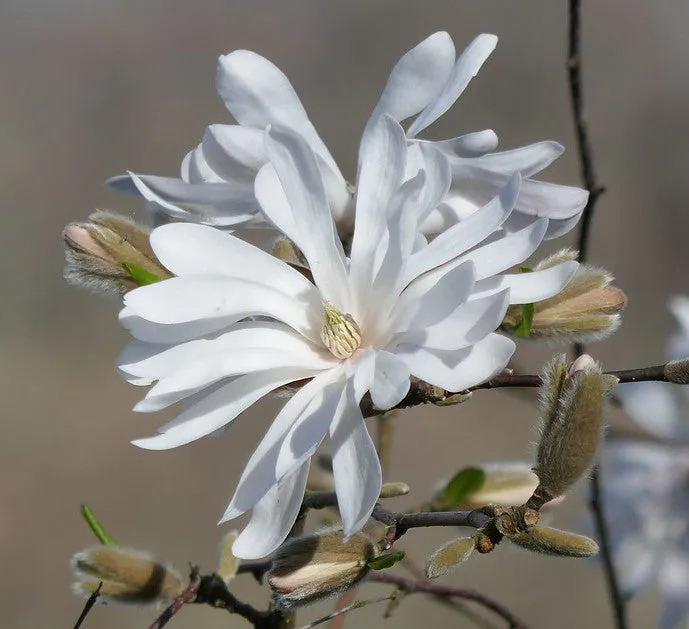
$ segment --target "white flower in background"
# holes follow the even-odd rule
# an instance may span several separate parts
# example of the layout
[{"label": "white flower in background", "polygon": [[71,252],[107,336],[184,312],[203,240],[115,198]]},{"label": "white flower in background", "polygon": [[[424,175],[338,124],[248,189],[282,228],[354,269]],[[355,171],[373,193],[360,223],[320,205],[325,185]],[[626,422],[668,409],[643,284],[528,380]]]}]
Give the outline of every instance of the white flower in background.
[{"label": "white flower in background", "polygon": [[[660,629],[674,629],[689,616],[689,403],[684,390],[671,384],[658,382],[642,382],[618,387],[625,406],[632,419],[648,434],[647,440],[612,439],[605,451],[606,473],[605,499],[609,525],[614,545],[614,556],[623,592],[630,595],[656,582],[662,598]],[[670,339],[668,350],[670,360],[689,356],[689,297],[675,297],[669,303],[682,329]]]},{"label": "white flower in background", "polygon": [[[503,226],[507,231],[520,229],[540,217],[550,218],[546,239],[562,235],[576,224],[589,194],[583,189],[538,181],[531,178],[562,154],[563,146],[549,141],[495,154],[499,139],[491,129],[446,140],[430,142],[416,137],[454,104],[496,46],[497,36],[483,34],[477,37],[456,60],[452,38],[445,32],[438,32],[423,41],[403,56],[394,68],[364,132],[364,140],[378,118],[385,113],[399,122],[415,117],[405,133],[410,153],[405,178],[410,179],[423,167],[426,153],[420,149],[423,145],[432,144],[448,158],[452,174],[452,184],[443,201],[418,226],[422,233],[432,236],[472,214],[499,193],[516,171],[524,178],[513,216]],[[301,135],[316,155],[331,210],[342,239],[349,238],[354,223],[352,194],[336,163],[310,121],[304,108],[286,76],[268,60],[250,51],[239,50],[220,57],[217,76],[217,89],[227,108],[237,121],[237,125],[215,124],[208,127],[200,145],[186,156],[182,165],[181,179],[133,174],[112,178],[111,185],[123,191],[141,194],[159,218],[200,222],[232,229],[267,227],[254,194],[254,177],[268,160],[263,140],[263,130],[269,125],[286,127]]]}]

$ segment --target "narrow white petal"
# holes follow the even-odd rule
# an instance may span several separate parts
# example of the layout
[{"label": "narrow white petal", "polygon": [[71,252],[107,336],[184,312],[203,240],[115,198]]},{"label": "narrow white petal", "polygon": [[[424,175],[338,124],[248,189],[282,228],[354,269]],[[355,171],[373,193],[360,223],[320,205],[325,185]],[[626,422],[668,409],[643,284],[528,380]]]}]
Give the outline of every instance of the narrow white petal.
[{"label": "narrow white petal", "polygon": [[226,125],[216,124],[208,126],[202,141],[202,146],[204,157],[211,167],[226,181],[237,183],[252,183],[258,171],[268,160],[265,150],[263,129],[254,128],[237,125]]},{"label": "narrow white petal", "polygon": [[208,226],[178,223],[163,226],[153,231],[150,238],[151,245],[160,262],[176,276],[201,275],[226,275],[230,277],[252,281],[261,278],[266,278],[283,292],[296,295],[307,294],[316,289],[304,276],[289,265],[254,246],[230,234]]},{"label": "narrow white petal", "polygon": [[437,32],[427,38],[402,56],[393,69],[374,112],[374,116],[381,115],[386,113],[399,122],[418,113],[436,98],[452,72],[455,59],[455,49],[451,38],[447,32]]},{"label": "narrow white petal", "polygon": [[349,536],[361,529],[370,516],[378,498],[382,484],[382,473],[377,453],[362,416],[357,401],[352,400],[347,406],[345,411],[330,428],[333,451],[333,472],[340,514],[345,535]]},{"label": "narrow white petal", "polygon": [[544,141],[507,151],[494,153],[471,159],[471,165],[478,166],[494,172],[509,175],[515,172],[519,172],[523,178],[528,178],[544,169],[548,166],[564,152],[564,147],[559,143],[552,141]]},{"label": "narrow white petal", "polygon": [[521,178],[516,173],[508,185],[486,206],[465,220],[452,227],[433,240],[429,245],[413,255],[407,266],[405,273],[405,283],[409,283],[422,274],[439,266],[457,257],[470,248],[481,242],[504,222],[511,212],[519,193]]},{"label": "narrow white petal", "polygon": [[263,129],[270,125],[284,126],[292,129],[306,140],[313,150],[321,156],[335,172],[340,172],[322,140],[318,135],[296,93],[285,74],[268,60],[258,54],[244,50],[238,50],[218,58],[219,62],[216,82],[218,91],[229,111],[241,125]]},{"label": "narrow white petal", "polygon": [[415,346],[399,346],[395,352],[406,361],[412,374],[425,381],[450,391],[461,391],[491,379],[505,368],[515,349],[515,344],[509,339],[493,333],[472,346],[454,351],[430,350]]},{"label": "narrow white petal", "polygon": [[446,83],[437,98],[425,108],[409,128],[407,133],[409,137],[413,137],[431,124],[451,107],[465,89],[494,49],[497,43],[497,37],[489,34],[482,34],[475,38],[462,53],[456,63]]},{"label": "narrow white petal", "polygon": [[288,383],[312,375],[305,369],[277,369],[247,375],[236,379],[220,387],[184,411],[172,421],[160,428],[161,434],[156,436],[132,441],[133,444],[145,449],[162,450],[181,446],[208,435],[231,422],[243,411],[271,391]]},{"label": "narrow white petal", "polygon": [[410,386],[410,374],[409,369],[405,362],[390,352],[379,350],[375,352],[375,371],[370,391],[373,404],[379,409],[388,409],[397,405],[408,393]]},{"label": "narrow white petal", "polygon": [[326,300],[346,310],[349,299],[344,253],[332,219],[321,175],[314,154],[303,139],[288,129],[272,127],[267,133],[266,144],[268,154],[282,185],[292,213],[292,221],[300,237],[296,242],[307,259],[316,284]]},{"label": "narrow white petal", "polygon": [[[284,322],[311,340],[318,342],[322,318],[322,308],[315,289],[293,296],[266,284],[220,276],[198,276],[176,277],[133,290],[125,295],[124,302],[137,315],[151,322],[162,324],[177,324],[203,319],[235,322],[250,316],[268,316]],[[271,278],[259,278],[264,282]]]},{"label": "narrow white petal", "polygon": [[499,293],[478,299],[474,299],[461,305],[447,317],[432,326],[405,331],[396,339],[398,343],[423,347],[427,349],[448,350],[458,350],[478,342],[497,329],[504,317],[509,303],[509,290],[504,290]]},{"label": "narrow white petal", "polygon": [[287,434],[309,409],[317,410],[324,388],[342,377],[342,370],[335,368],[327,372],[320,374],[297,391],[293,397],[287,402],[275,419],[264,437],[250,458],[238,483],[235,493],[223,519],[231,519],[253,507],[279,480],[276,473],[276,466],[280,450]]},{"label": "narrow white petal", "polygon": [[482,156],[495,150],[498,145],[498,135],[491,129],[470,133],[451,139],[433,142],[433,145],[440,150],[451,155],[464,158],[474,158]]},{"label": "narrow white petal", "polygon": [[546,269],[529,273],[508,274],[489,277],[477,282],[472,293],[472,298],[476,298],[508,289],[510,293],[510,304],[525,304],[537,302],[551,297],[561,292],[577,271],[579,264],[575,261],[568,261]]},{"label": "narrow white petal", "polygon": [[[232,549],[233,554],[238,558],[248,560],[261,558],[274,552],[287,537],[299,513],[303,499],[307,481],[309,466],[307,462],[272,488],[254,507],[250,521],[234,543]],[[224,516],[219,522],[223,522],[230,518]]]}]

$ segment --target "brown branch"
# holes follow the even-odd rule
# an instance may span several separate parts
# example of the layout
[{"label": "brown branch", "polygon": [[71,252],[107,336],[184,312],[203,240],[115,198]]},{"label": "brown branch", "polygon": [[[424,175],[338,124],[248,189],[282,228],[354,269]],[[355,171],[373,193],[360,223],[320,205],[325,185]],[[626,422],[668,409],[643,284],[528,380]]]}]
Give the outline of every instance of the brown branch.
[{"label": "brown branch", "polygon": [[149,629],[160,629],[166,625],[179,611],[186,604],[194,601],[197,595],[200,583],[199,572],[198,567],[194,566],[191,568],[190,582],[186,589],[177,597],[173,601],[150,626]]},{"label": "brown branch", "polygon": [[98,600],[103,583],[101,581],[96,590],[91,594],[86,602],[82,611],[74,626],[74,629],[80,629],[80,628],[97,601]]},{"label": "brown branch", "polygon": [[475,602],[495,613],[507,622],[510,629],[528,629],[526,625],[505,607],[483,594],[471,589],[453,587],[425,580],[414,580],[391,573],[375,571],[369,575],[368,580],[375,582],[395,585],[406,593],[422,593],[449,598],[457,598]]},{"label": "brown branch", "polygon": [[365,607],[369,605],[394,600],[397,596],[395,592],[383,597],[361,601],[357,601],[347,606],[332,612],[300,628],[301,629],[311,629],[311,628],[329,621],[330,620],[343,615],[351,611]]},{"label": "brown branch", "polygon": [[[248,604],[238,600],[229,590],[226,584],[220,576],[214,573],[202,577],[198,586],[196,596],[192,603],[205,604],[217,609],[225,609],[230,613],[239,615],[244,618],[257,628],[262,628],[266,629],[274,626],[273,612],[261,611]],[[268,569],[271,564],[267,563]]]},{"label": "brown branch", "polygon": [[[568,54],[567,65],[571,100],[582,178],[590,196],[582,214],[580,234],[578,240],[579,260],[583,262],[587,259],[590,240],[592,220],[596,203],[604,189],[598,182],[593,160],[593,153],[584,114],[584,104],[581,71],[581,0],[569,0],[568,19]],[[617,629],[624,629],[628,626],[624,598],[621,593],[613,560],[608,528],[605,520],[602,499],[602,482],[600,469],[597,467],[593,470],[590,482],[590,505],[600,544],[605,574]],[[584,343],[575,343],[574,348],[575,355],[579,356],[585,353]],[[663,372],[663,377],[653,378],[659,380],[665,379]],[[640,378],[628,381],[639,381]]]}]

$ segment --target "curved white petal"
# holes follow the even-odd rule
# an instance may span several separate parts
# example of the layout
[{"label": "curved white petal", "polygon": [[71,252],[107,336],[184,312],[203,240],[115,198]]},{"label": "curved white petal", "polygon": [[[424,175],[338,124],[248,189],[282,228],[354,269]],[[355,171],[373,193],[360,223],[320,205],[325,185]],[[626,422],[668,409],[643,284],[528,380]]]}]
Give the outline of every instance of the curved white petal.
[{"label": "curved white petal", "polygon": [[400,345],[395,353],[406,361],[412,374],[425,381],[450,391],[461,391],[491,379],[505,368],[515,349],[515,344],[510,339],[493,333],[469,347],[455,351],[429,350],[421,347]]},{"label": "curved white petal", "polygon": [[222,386],[185,410],[172,421],[160,428],[161,434],[156,436],[132,441],[133,444],[145,449],[162,450],[181,446],[208,435],[228,424],[243,411],[268,393],[283,385],[312,375],[312,373],[304,369],[286,368],[282,369],[269,370],[240,377]]},{"label": "curved white petal", "polygon": [[252,508],[279,480],[276,473],[276,466],[281,447],[287,435],[295,424],[305,417],[305,413],[317,411],[322,400],[324,389],[342,377],[342,370],[336,367],[329,371],[320,374],[297,391],[293,397],[287,402],[275,419],[264,437],[253,453],[244,469],[231,502],[222,520],[231,519]]},{"label": "curved white petal", "polygon": [[509,302],[509,290],[504,290],[498,294],[472,300],[461,305],[451,314],[432,326],[416,329],[411,329],[400,334],[397,343],[423,347],[427,349],[448,350],[458,350],[478,342],[497,329],[504,318]]},{"label": "curved white petal", "polygon": [[472,294],[472,298],[477,298],[506,289],[510,291],[510,304],[525,304],[537,302],[551,297],[561,292],[577,271],[579,263],[575,261],[568,261],[549,268],[529,273],[507,274],[490,277],[481,280],[475,284]]},{"label": "curved white petal", "polygon": [[[320,315],[322,308],[315,289],[292,296],[266,284],[226,277],[209,275],[176,277],[130,291],[124,298],[124,302],[134,313],[151,322],[162,324],[177,324],[203,319],[213,320],[218,319],[234,322],[250,316],[268,316],[284,322],[311,340],[319,342],[322,319]],[[270,278],[262,278],[265,282]]]},{"label": "curved white petal", "polygon": [[410,387],[410,372],[405,362],[392,353],[378,349],[375,353],[375,371],[370,388],[370,392],[373,403],[377,408],[384,409],[394,408],[406,395]]},{"label": "curved white petal", "polygon": [[[342,309],[348,311],[349,295],[344,253],[334,225],[320,172],[314,154],[302,138],[288,129],[272,127],[267,133],[266,144],[271,163],[277,174],[289,204],[295,229],[301,235],[295,241],[307,259],[316,284],[325,299]],[[275,222],[274,217],[269,214],[269,218]],[[260,190],[257,182],[257,195]],[[270,208],[263,207],[267,213]]]},{"label": "curved white petal", "polygon": [[253,180],[258,171],[268,160],[265,149],[263,129],[254,128],[237,125],[214,124],[208,127],[203,137],[202,144],[203,155],[210,166],[226,181],[237,183],[247,183],[253,186]]},{"label": "curved white petal", "polygon": [[375,447],[368,432],[357,401],[352,399],[344,411],[332,425],[330,430],[333,452],[333,472],[339,509],[345,536],[351,535],[359,530],[366,522],[370,516],[378,498],[382,484],[382,476],[381,467]]},{"label": "curved white petal", "polygon": [[[234,543],[232,547],[233,554],[240,559],[258,559],[274,552],[287,537],[299,513],[306,488],[309,466],[307,462],[269,490],[269,491],[254,507],[250,521]],[[223,517],[220,522],[223,522],[230,518]]]},{"label": "curved white petal", "polygon": [[542,141],[523,147],[506,151],[494,153],[471,159],[471,166],[478,166],[497,173],[511,175],[515,172],[519,172],[523,178],[528,178],[544,169],[564,153],[564,147],[559,143],[552,141]]},{"label": "curved white petal", "polygon": [[441,234],[426,247],[415,253],[409,261],[405,273],[405,283],[409,283],[422,274],[447,262],[457,257],[470,248],[481,242],[504,222],[512,210],[520,190],[521,179],[519,175],[515,174],[508,185],[501,191],[500,195],[476,213]]},{"label": "curved white petal", "polygon": [[218,58],[219,62],[216,82],[218,91],[229,111],[241,125],[263,129],[270,125],[284,126],[293,130],[306,140],[311,147],[330,167],[334,172],[339,173],[339,169],[309,119],[305,110],[287,77],[272,63],[258,54],[245,50],[238,50]]},{"label": "curved white petal", "polygon": [[[463,158],[473,158],[480,157],[495,150],[498,145],[498,136],[493,130],[489,129],[470,133],[450,139],[430,142],[438,149],[447,154]],[[429,142],[420,140],[420,143]]]},{"label": "curved white petal", "polygon": [[371,119],[386,113],[399,122],[418,113],[436,98],[438,94],[447,81],[452,71],[455,59],[455,49],[451,38],[447,32],[437,32],[427,38],[403,55],[393,69]]},{"label": "curved white petal", "polygon": [[424,109],[408,130],[407,135],[413,137],[431,124],[450,108],[459,97],[479,70],[485,61],[494,49],[497,43],[497,36],[482,33],[472,41],[462,53],[456,63],[446,83],[437,98]]},{"label": "curved white petal", "polygon": [[315,287],[304,276],[289,265],[254,246],[232,235],[211,227],[201,225],[177,223],[163,226],[154,230],[150,237],[151,245],[159,261],[175,276],[204,275],[226,275],[230,277],[252,281],[258,278],[265,278],[285,293],[299,295],[315,291]]}]

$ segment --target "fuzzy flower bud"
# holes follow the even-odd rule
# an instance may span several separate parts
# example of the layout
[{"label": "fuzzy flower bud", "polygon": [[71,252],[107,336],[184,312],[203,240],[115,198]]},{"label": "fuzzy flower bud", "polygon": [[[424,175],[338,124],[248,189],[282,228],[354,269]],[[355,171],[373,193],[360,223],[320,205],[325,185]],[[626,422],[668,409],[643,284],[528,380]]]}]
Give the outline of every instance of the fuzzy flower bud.
[{"label": "fuzzy flower bud", "polygon": [[85,287],[104,294],[123,294],[142,284],[169,277],[169,272],[161,266],[151,248],[149,241],[149,229],[127,218],[110,212],[98,211],[90,215],[87,223],[70,223],[63,231],[63,239],[66,246],[65,278],[72,284]]},{"label": "fuzzy flower bud", "polygon": [[469,558],[476,548],[476,536],[462,537],[450,541],[439,548],[429,557],[425,567],[425,574],[427,579],[432,579],[446,574]]},{"label": "fuzzy flower bud", "polygon": [[328,529],[314,534],[290,539],[276,551],[271,569],[268,575],[268,582],[276,595],[278,607],[287,608],[304,605],[345,591],[362,579],[370,571],[367,563],[375,557],[377,551],[372,541],[364,533],[357,533],[345,541],[342,531],[337,529]]},{"label": "fuzzy flower bud", "polygon": [[528,502],[528,506],[538,509],[547,502],[561,495],[586,472],[594,460],[603,430],[603,403],[605,397],[619,381],[614,376],[602,374],[600,366],[588,355],[582,356],[568,367],[565,354],[560,354],[547,365],[543,374],[540,395],[541,411],[540,415],[541,433],[534,470],[540,483],[533,496]]},{"label": "fuzzy flower bud", "polygon": [[[626,296],[621,290],[611,285],[614,277],[603,269],[587,264],[581,264],[574,276],[560,293],[542,301],[533,304],[533,317],[530,323],[529,337],[561,343],[570,342],[587,342],[600,340],[609,336],[620,326],[620,314],[626,305]],[[503,330],[510,333],[515,333],[521,322],[524,315],[524,308],[518,304],[509,307],[502,325]],[[565,249],[540,262],[533,270],[542,270],[564,262],[577,259],[577,252]]]},{"label": "fuzzy flower bud", "polygon": [[338,358],[343,359],[349,358],[361,344],[361,332],[357,324],[351,315],[343,313],[329,303],[324,303],[324,310],[325,319],[321,334],[321,338],[326,347],[330,350],[332,354]]},{"label": "fuzzy flower bud", "polygon": [[689,358],[682,358],[684,359],[674,360],[667,363],[664,370],[664,375],[669,382],[682,385],[689,384]]},{"label": "fuzzy flower bud", "polygon": [[145,553],[114,546],[98,546],[76,554],[72,560],[72,566],[77,580],[72,589],[79,595],[88,596],[95,592],[102,582],[99,596],[106,601],[127,604],[146,604],[173,599],[181,594],[185,588],[185,584],[181,576],[171,568],[155,560]]},{"label": "fuzzy flower bud", "polygon": [[531,551],[549,555],[567,557],[590,557],[598,554],[599,548],[595,541],[587,537],[566,531],[544,526],[533,526],[524,531],[508,536],[509,541],[521,547]]},{"label": "fuzzy flower bud", "polygon": [[232,530],[225,535],[221,541],[219,548],[219,559],[218,566],[216,573],[223,581],[227,585],[233,580],[237,573],[239,567],[240,561],[232,552],[232,547],[238,536],[238,531]]}]

